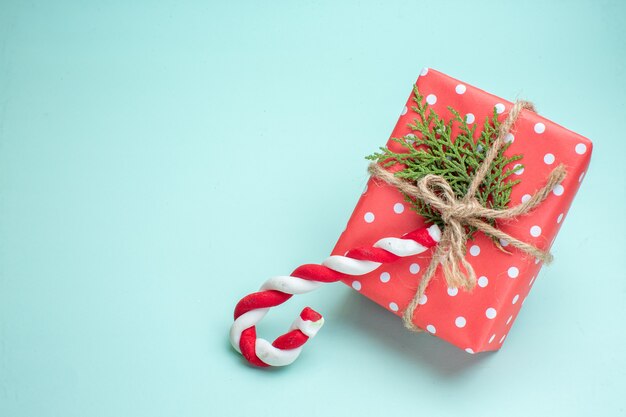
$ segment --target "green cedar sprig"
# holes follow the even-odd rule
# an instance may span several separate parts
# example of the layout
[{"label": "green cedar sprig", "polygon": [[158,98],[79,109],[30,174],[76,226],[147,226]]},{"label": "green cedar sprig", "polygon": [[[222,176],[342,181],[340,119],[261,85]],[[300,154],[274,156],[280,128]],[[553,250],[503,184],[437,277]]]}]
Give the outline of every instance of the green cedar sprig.
[{"label": "green cedar sprig", "polygon": [[[380,163],[386,168],[400,163],[404,168],[394,174],[400,178],[414,182],[428,174],[442,175],[448,182],[458,199],[462,198],[466,193],[475,171],[482,163],[488,150],[492,145],[498,134],[500,125],[495,107],[492,115],[486,118],[477,140],[474,140],[476,124],[468,125],[464,117],[452,107],[447,107],[453,116],[447,122],[431,109],[415,85],[413,101],[417,104],[411,108],[419,115],[409,125],[413,133],[400,138],[391,138],[405,149],[405,153],[394,153],[386,147],[381,147],[380,151],[365,158]],[[523,159],[521,154],[509,156],[503,155],[511,143],[506,143],[500,150],[492,164],[491,169],[481,184],[476,194],[476,198],[483,206],[495,209],[505,209],[510,200],[511,188],[521,180],[509,178],[515,171],[524,167],[507,168],[511,163]],[[412,209],[424,217],[428,222],[444,226],[440,213],[405,194],[406,201],[410,203]],[[467,233],[470,239],[475,231],[470,228]],[[490,224],[495,226],[495,220],[486,219]],[[453,126],[457,128],[454,137],[452,132]]]}]

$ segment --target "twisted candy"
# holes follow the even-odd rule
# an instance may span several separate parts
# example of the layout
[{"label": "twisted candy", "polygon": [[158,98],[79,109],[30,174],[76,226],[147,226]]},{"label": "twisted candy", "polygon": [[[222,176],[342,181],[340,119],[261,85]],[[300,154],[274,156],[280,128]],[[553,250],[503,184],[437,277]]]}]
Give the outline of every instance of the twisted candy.
[{"label": "twisted candy", "polygon": [[338,281],[348,276],[361,276],[373,271],[385,263],[393,262],[401,257],[413,256],[424,252],[438,243],[442,233],[436,224],[427,228],[421,228],[406,234],[400,238],[389,237],[380,239],[370,247],[362,247],[350,250],[343,256],[333,255],[324,260],[321,265],[315,264],[302,265],[295,269],[290,276],[279,276],[271,278],[264,283],[258,292],[250,294],[239,301],[234,312],[235,320],[230,331],[230,339],[232,346],[252,364],[258,366],[283,366],[292,363],[299,355],[304,344],[317,333],[324,323],[323,316],[308,307],[304,308],[291,326],[290,331],[279,337],[272,343],[256,336],[256,325],[268,312],[270,308],[282,304],[295,294],[302,294],[315,290],[323,284]]}]

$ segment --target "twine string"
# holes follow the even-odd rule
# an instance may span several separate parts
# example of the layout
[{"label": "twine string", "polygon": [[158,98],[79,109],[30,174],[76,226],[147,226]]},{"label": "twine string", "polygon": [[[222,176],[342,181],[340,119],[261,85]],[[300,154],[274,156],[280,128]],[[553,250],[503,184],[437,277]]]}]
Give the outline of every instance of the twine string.
[{"label": "twine string", "polygon": [[566,173],[565,165],[558,165],[547,177],[545,185],[534,193],[528,200],[516,206],[500,210],[492,209],[481,205],[475,195],[485,177],[492,168],[492,164],[505,142],[505,138],[524,109],[535,112],[534,106],[529,101],[517,101],[512,107],[505,121],[501,124],[497,137],[488,151],[483,162],[477,169],[465,195],[460,199],[456,197],[450,184],[440,175],[428,174],[414,183],[399,178],[377,163],[370,163],[368,170],[371,175],[395,187],[405,194],[428,205],[440,213],[444,226],[440,241],[412,299],[403,313],[404,326],[413,331],[422,331],[413,322],[414,313],[437,269],[441,265],[447,285],[456,288],[461,287],[468,291],[472,290],[476,283],[476,275],[472,266],[465,258],[468,226],[493,238],[505,240],[514,247],[546,263],[552,261],[552,254],[513,237],[484,220],[511,219],[528,213],[543,202],[555,186],[564,180]]}]

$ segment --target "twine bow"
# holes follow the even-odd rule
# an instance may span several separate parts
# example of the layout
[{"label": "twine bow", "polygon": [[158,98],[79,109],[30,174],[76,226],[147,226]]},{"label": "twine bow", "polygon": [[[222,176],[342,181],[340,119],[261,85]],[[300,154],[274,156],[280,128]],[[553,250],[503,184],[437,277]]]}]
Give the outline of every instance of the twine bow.
[{"label": "twine bow", "polygon": [[440,264],[448,287],[461,287],[467,290],[473,289],[476,283],[476,276],[472,265],[465,259],[466,243],[468,238],[466,228],[471,227],[491,237],[508,241],[512,246],[548,264],[552,259],[552,254],[511,236],[490,224],[484,220],[509,219],[526,214],[544,201],[555,186],[565,179],[566,171],[564,164],[557,166],[548,176],[545,185],[534,193],[528,200],[516,206],[501,210],[497,210],[482,206],[475,197],[476,192],[491,168],[492,163],[505,142],[504,138],[511,129],[523,109],[535,111],[534,106],[529,101],[517,101],[511,109],[506,119],[500,126],[498,135],[475,174],[466,194],[460,199],[456,197],[451,186],[442,176],[430,174],[413,183],[398,178],[392,173],[375,163],[370,164],[368,169],[371,175],[378,178],[395,187],[408,196],[420,200],[441,213],[444,226],[441,238],[430,263],[419,284],[416,293],[404,312],[403,320],[406,327],[415,331],[421,331],[413,323],[413,314]]}]

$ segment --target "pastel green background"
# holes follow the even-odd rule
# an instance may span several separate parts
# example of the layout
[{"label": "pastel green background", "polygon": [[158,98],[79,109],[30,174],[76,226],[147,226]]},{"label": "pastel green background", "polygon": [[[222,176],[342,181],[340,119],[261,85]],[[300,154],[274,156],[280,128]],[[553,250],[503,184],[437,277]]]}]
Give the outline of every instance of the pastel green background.
[{"label": "pastel green background", "polygon": [[[616,416],[625,414],[626,343],[625,144],[623,124],[626,111],[626,4],[622,1],[498,1],[335,1],[298,2],[43,2],[3,2],[0,6],[0,415],[8,417],[89,416],[399,416],[418,415],[491,416]],[[226,340],[235,302],[270,276],[289,273],[297,264],[320,261],[330,252],[366,181],[364,156],[385,142],[422,66],[431,66],[510,100],[518,96],[535,100],[542,114],[594,140],[592,165],[554,248],[556,263],[542,271],[501,352],[472,356],[433,337],[407,333],[397,318],[338,283],[274,309],[259,329],[267,339],[282,333],[302,306],[309,304],[324,313],[328,323],[293,366],[270,371],[248,368]]]}]

